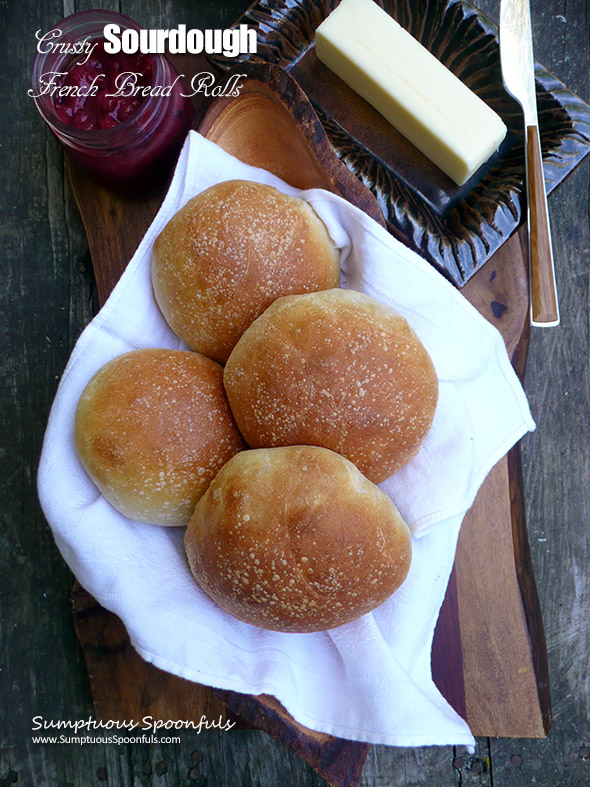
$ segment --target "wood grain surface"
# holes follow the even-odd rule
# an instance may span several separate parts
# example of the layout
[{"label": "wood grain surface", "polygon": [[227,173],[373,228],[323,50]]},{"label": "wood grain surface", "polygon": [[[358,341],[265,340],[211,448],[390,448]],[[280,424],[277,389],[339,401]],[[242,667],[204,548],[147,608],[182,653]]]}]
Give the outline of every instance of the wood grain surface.
[{"label": "wood grain surface", "polygon": [[[524,566],[513,546],[513,531],[520,527],[519,539],[527,541],[523,517],[513,520],[509,486],[521,480],[509,478],[508,459],[504,457],[484,484],[464,525],[455,581],[448,591],[441,620],[453,623],[437,629],[432,658],[435,677],[457,710],[477,733],[513,736],[543,736],[549,728],[550,704],[547,690],[545,641],[530,563]],[[213,100],[203,114],[197,128],[205,135],[251,165],[261,165],[301,188],[316,186],[335,191],[383,222],[375,198],[337,159],[311,105],[293,79],[281,69],[264,63],[250,67],[239,66],[249,76],[238,96]],[[173,681],[147,666],[142,670],[134,654],[127,648],[128,661],[120,652],[124,640],[119,621],[90,602],[86,605],[94,611],[91,624],[79,632],[100,717],[110,691],[113,696],[108,706],[111,717],[123,720],[140,696],[153,694],[151,684],[168,684],[170,701],[167,707],[163,691],[159,707],[171,718],[179,717],[187,704],[177,705],[178,690]],[[99,289],[99,302],[104,302],[126,262],[125,251],[137,245],[146,228],[154,204],[125,200],[105,189],[96,189],[94,181],[73,165],[69,173],[73,192],[85,225]],[[524,253],[516,235],[469,282],[464,294],[502,332],[510,357],[518,347],[525,348],[528,298]],[[323,765],[322,749],[334,750],[334,741],[309,731],[294,736],[297,725],[285,714],[280,725],[269,725],[266,731],[289,743],[308,740],[299,751],[317,766]],[[361,767],[367,747],[341,744],[341,758],[332,755],[331,782],[348,785],[349,765],[356,752]],[[265,699],[243,697],[238,704],[249,718],[266,718],[269,709]],[[209,703],[204,689],[193,692],[192,719],[198,719]],[[526,618],[518,573],[528,578],[525,587],[531,589],[526,602],[534,614]],[[110,684],[127,687],[118,700]],[[120,644],[110,657],[108,648],[112,637]],[[479,554],[490,553],[495,559],[482,563]],[[454,654],[457,649],[461,654],[461,669],[457,669]],[[507,637],[513,642],[510,650],[505,647]],[[79,622],[77,603],[74,618]],[[479,701],[466,703],[475,695]]]},{"label": "wood grain surface", "polygon": [[[33,743],[31,736],[32,717],[82,719],[91,715],[92,706],[85,664],[72,625],[70,606],[71,575],[54,545],[36,500],[35,473],[49,407],[73,344],[94,310],[96,299],[84,232],[67,186],[62,154],[26,95],[36,29],[47,29],[75,5],[52,0],[42,5],[8,0],[1,8],[6,45],[2,58],[4,111],[0,115],[3,255],[0,317],[2,414],[1,447],[2,527],[0,531],[0,785],[185,785],[219,787],[238,785],[313,787],[326,783],[302,759],[264,733],[256,731],[187,733],[175,744],[95,744],[84,746]],[[590,371],[587,360],[590,346],[588,314],[590,257],[588,201],[588,165],[586,161],[549,200],[563,323],[558,330],[532,332],[526,374],[526,388],[538,429],[522,441],[522,475],[531,552],[546,630],[553,703],[553,730],[545,740],[478,738],[474,755],[453,747],[400,748],[371,746],[360,783],[365,787],[443,785],[520,787],[588,784],[590,765],[590,686],[588,679],[590,598],[588,521],[590,509]],[[587,1],[532,0],[532,17],[537,59],[588,101],[588,5]],[[174,26],[225,27],[245,8],[245,0],[145,2],[123,2],[120,8],[146,27]],[[479,5],[491,16],[498,16],[496,0],[480,0]],[[94,4],[76,3],[76,11]]]}]

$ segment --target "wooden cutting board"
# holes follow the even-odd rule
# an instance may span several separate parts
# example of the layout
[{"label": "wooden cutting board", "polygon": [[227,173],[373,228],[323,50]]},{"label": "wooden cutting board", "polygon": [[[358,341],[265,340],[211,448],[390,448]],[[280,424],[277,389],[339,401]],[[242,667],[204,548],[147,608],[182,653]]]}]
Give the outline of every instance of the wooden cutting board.
[{"label": "wooden cutting board", "polygon": [[[551,726],[545,641],[533,575],[523,513],[518,447],[498,463],[484,483],[462,527],[454,569],[435,634],[432,659],[434,679],[444,695],[469,724],[475,736],[544,737]],[[129,719],[149,715],[162,719],[239,718],[242,723],[266,730],[310,762],[331,785],[358,785],[368,746],[313,732],[294,722],[274,698],[248,696],[212,690],[171,676],[142,661],[133,650],[121,621],[98,605],[83,589],[76,585],[73,600],[75,626],[87,662],[97,719]],[[199,130],[242,160],[265,167],[297,187],[322,187],[340,194],[383,223],[377,203],[369,192],[336,158],[315,113],[294,81],[276,67],[260,66],[256,76],[251,75],[239,99],[217,99],[200,115]],[[164,192],[142,199],[123,198],[94,182],[70,164],[70,182],[86,230],[101,305],[113,288],[158,208]],[[528,334],[526,266],[526,236],[515,234],[467,284],[462,292],[501,332],[518,374],[523,372]]]}]

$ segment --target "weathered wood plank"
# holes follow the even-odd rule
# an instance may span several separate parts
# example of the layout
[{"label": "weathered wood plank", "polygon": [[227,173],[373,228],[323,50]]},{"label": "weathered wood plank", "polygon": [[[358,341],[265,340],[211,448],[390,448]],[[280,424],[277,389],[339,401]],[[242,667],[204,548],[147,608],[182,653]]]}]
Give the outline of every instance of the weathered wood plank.
[{"label": "weathered wood plank", "polygon": [[[33,30],[47,27],[63,15],[61,3],[4,2],[0,16],[6,44],[2,60],[4,112],[0,113],[3,260],[0,293],[0,391],[2,396],[0,470],[3,510],[0,546],[0,784],[76,785],[241,785],[315,787],[323,781],[288,750],[261,732],[187,734],[179,745],[66,747],[34,745],[30,742],[30,718],[38,712],[53,718],[85,718],[92,711],[84,668],[69,616],[71,577],[53,543],[35,500],[34,476],[48,409],[72,345],[90,315],[93,295],[83,232],[66,188],[61,155],[26,96]],[[588,542],[590,451],[588,352],[589,252],[588,161],[550,199],[562,313],[562,328],[532,335],[526,386],[539,429],[523,443],[523,463],[529,536],[548,642],[555,727],[544,741],[480,739],[473,758],[447,747],[415,750],[372,747],[363,775],[364,786],[489,785],[508,787],[583,785],[590,781],[590,687],[588,676],[590,593]],[[533,21],[538,59],[588,101],[588,1],[533,0]],[[222,26],[242,11],[248,0],[173,0],[166,4],[137,2],[123,8],[143,22],[157,27],[162,20]],[[490,17],[497,13],[498,0],[478,0]]]},{"label": "weathered wood plank", "polygon": [[[590,521],[590,445],[588,437],[590,404],[590,328],[589,324],[590,280],[589,163],[585,162],[549,200],[562,322],[558,329],[532,331],[525,381],[526,389],[538,429],[521,442],[526,511],[530,544],[547,639],[554,724],[548,739],[535,741],[491,739],[490,746],[495,783],[508,787],[566,784],[579,785],[590,784],[590,681],[588,677],[588,654],[590,650],[590,591],[588,526]],[[574,0],[566,4],[552,0],[531,5],[536,58],[586,100],[590,101],[588,31],[589,4],[583,0]],[[479,3],[490,16],[497,15],[497,2]]]}]

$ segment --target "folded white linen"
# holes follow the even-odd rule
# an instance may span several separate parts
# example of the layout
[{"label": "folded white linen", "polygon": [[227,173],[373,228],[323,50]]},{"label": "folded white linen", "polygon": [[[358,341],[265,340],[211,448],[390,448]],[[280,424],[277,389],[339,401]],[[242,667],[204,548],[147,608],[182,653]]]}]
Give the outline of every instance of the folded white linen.
[{"label": "folded white linen", "polygon": [[[313,729],[349,739],[400,746],[474,744],[469,727],[441,696],[431,678],[430,655],[433,633],[453,562],[460,524],[487,472],[520,437],[534,426],[524,393],[510,364],[500,335],[445,279],[354,206],[323,190],[298,191],[264,170],[247,166],[193,131],[183,148],[169,191],[157,215],[110,298],[78,340],[61,381],[49,419],[38,473],[38,489],[42,506],[61,553],[82,585],[104,606],[120,616],[138,653],[158,667],[193,681],[250,694],[267,693],[276,696],[296,720]],[[287,634],[263,630],[237,621],[219,609],[194,583],[183,551],[183,528],[165,528],[132,522],[111,508],[83,470],[75,449],[73,427],[78,398],[93,372],[115,355],[140,347],[185,347],[163,320],[151,290],[150,269],[152,243],[166,223],[192,196],[217,182],[237,178],[263,182],[309,201],[326,224],[341,253],[343,286],[360,290],[394,307],[406,317],[432,356],[440,381],[440,398],[433,426],[418,456],[381,486],[392,498],[413,532],[413,560],[408,578],[400,590],[373,613],[333,631],[313,634]]]}]

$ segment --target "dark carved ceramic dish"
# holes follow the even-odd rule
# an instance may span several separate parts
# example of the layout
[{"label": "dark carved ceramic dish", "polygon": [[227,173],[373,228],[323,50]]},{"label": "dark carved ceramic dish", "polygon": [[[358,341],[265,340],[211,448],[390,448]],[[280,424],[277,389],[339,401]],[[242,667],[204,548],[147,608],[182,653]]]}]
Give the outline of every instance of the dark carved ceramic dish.
[{"label": "dark carved ceramic dish", "polygon": [[[258,30],[258,54],[243,57],[279,65],[296,79],[313,104],[337,153],[350,170],[373,191],[392,230],[461,287],[521,224],[525,216],[523,199],[524,159],[522,114],[516,102],[505,92],[502,82],[496,26],[465,0],[381,0],[380,5],[496,111],[510,130],[499,151],[463,187],[458,187],[390,126],[377,112],[315,58],[314,30],[337,4],[337,0],[257,0],[237,23],[246,23]],[[537,97],[547,191],[552,191],[590,151],[590,108],[540,65],[536,67]],[[212,57],[212,62],[223,70],[235,65],[239,58]]]}]

